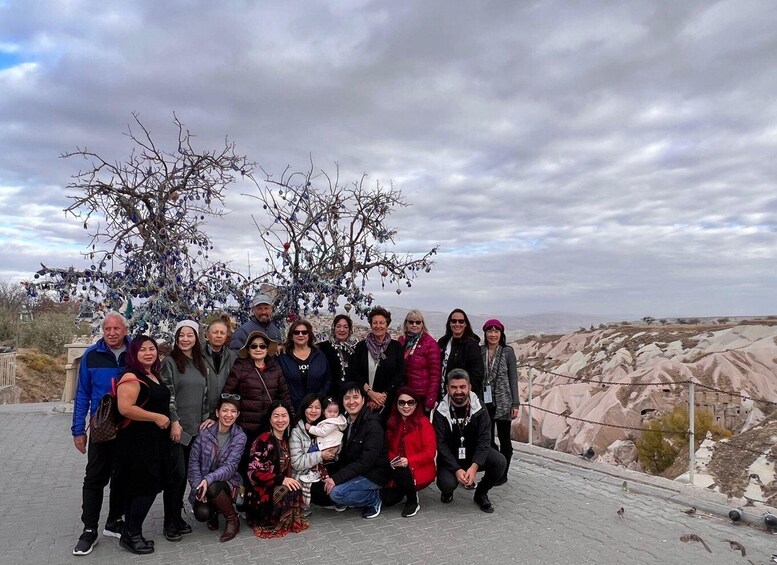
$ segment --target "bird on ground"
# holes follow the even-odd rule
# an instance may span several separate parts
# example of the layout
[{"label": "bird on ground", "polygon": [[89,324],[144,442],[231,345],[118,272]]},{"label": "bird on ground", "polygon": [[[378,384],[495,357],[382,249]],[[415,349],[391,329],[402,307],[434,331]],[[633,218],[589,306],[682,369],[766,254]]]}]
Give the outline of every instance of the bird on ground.
[{"label": "bird on ground", "polygon": [[685,510],[683,510],[683,512],[690,516],[695,515],[696,513],[696,507],[694,506],[691,507]]},{"label": "bird on ground", "polygon": [[590,460],[595,456],[595,453],[592,447],[590,447],[585,451],[580,453],[583,458]]},{"label": "bird on ground", "polygon": [[746,550],[744,546],[738,542],[734,540],[730,540],[724,539],[725,540],[721,540],[729,543],[731,549],[735,551],[740,551],[743,558],[746,554]]},{"label": "bird on ground", "polygon": [[692,541],[695,542],[700,542],[709,553],[712,553],[712,551],[705,541],[701,537],[696,534],[690,533],[692,534],[685,534],[680,536],[680,540],[687,543]]},{"label": "bird on ground", "polygon": [[625,517],[624,516],[625,511],[623,507],[622,507],[617,511],[617,515],[621,518]]},{"label": "bird on ground", "polygon": [[777,516],[774,515],[768,512],[763,514],[765,525],[773,531],[773,530],[777,529]]}]

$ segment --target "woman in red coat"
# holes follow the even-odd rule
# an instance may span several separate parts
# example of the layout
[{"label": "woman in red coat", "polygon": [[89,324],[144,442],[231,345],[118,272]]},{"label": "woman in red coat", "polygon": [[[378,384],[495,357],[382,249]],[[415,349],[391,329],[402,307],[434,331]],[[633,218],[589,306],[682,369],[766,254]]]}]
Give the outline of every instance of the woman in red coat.
[{"label": "woman in red coat", "polygon": [[435,458],[436,454],[436,436],[433,427],[425,416],[416,396],[409,387],[400,387],[388,421],[386,433],[388,452],[392,470],[391,479],[383,491],[383,501],[386,506],[391,506],[407,498],[402,513],[402,517],[411,517],[417,514],[420,508],[417,492],[429,485],[435,478],[436,474]]},{"label": "woman in red coat", "polygon": [[415,397],[420,403],[422,408],[428,414],[433,410],[437,397],[440,384],[441,372],[441,350],[434,338],[428,333],[422,313],[418,310],[414,309],[408,312],[405,318],[403,326],[403,333],[398,339],[404,350],[405,383],[413,392]]}]

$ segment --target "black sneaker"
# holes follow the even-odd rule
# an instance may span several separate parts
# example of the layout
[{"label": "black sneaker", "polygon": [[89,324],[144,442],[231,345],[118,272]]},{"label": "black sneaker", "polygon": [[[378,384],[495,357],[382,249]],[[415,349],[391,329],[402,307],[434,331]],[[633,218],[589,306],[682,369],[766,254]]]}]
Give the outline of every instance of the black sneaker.
[{"label": "black sneaker", "polygon": [[381,499],[378,499],[377,503],[374,506],[366,507],[362,513],[363,518],[367,519],[371,519],[375,518],[379,516],[381,511],[382,503]]},{"label": "black sneaker", "polygon": [[181,540],[183,536],[179,532],[177,528],[172,524],[168,524],[164,526],[163,532],[165,539],[171,542],[177,542]]},{"label": "black sneaker", "polygon": [[106,522],[105,526],[102,533],[105,536],[120,538],[123,532],[124,526],[124,522],[120,517],[118,519]]},{"label": "black sneaker", "polygon": [[401,514],[403,518],[404,517],[412,517],[416,515],[420,509],[420,503],[417,501],[413,502],[409,501],[405,503],[405,504]]},{"label": "black sneaker", "polygon": [[98,541],[98,535],[96,531],[91,529],[85,529],[81,535],[73,551],[73,555],[87,555],[91,553]]},{"label": "black sneaker", "polygon": [[443,504],[448,504],[452,502],[453,498],[453,494],[452,492],[450,493],[441,493],[441,495],[440,499]]}]

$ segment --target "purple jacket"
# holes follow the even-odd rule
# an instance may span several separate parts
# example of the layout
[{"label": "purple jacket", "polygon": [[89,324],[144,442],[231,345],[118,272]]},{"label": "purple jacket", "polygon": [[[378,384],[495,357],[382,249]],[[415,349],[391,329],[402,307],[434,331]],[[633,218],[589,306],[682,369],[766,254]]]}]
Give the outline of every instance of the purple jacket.
[{"label": "purple jacket", "polygon": [[[225,450],[220,453],[217,439],[218,423],[199,432],[193,443],[190,456],[188,478],[191,488],[189,500],[193,505],[195,499],[195,490],[204,478],[209,486],[215,481],[227,481],[233,487],[242,485],[242,479],[237,470],[247,440],[246,435],[240,426],[236,424],[232,426],[228,443]],[[211,465],[215,458],[219,462],[216,470],[210,471]]]}]

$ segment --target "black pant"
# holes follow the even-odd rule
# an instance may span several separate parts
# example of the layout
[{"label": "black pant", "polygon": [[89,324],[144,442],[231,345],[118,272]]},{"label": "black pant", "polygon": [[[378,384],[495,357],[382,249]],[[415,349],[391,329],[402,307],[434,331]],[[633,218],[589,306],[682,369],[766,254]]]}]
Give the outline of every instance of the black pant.
[{"label": "black pant", "polygon": [[[511,430],[512,420],[497,420],[494,418],[495,412],[495,407],[492,403],[486,405],[491,421],[491,443],[493,448],[498,449],[508,462],[512,460],[513,450],[511,439]],[[497,448],[495,440],[498,436],[499,444]]]},{"label": "black pant", "polygon": [[385,487],[382,491],[382,497],[383,503],[387,506],[392,506],[398,503],[403,499],[406,498],[408,502],[417,502],[417,494],[412,474],[408,467],[398,467],[391,470],[391,477],[397,484],[391,487]]},{"label": "black pant", "polygon": [[164,520],[164,524],[167,525],[180,519],[183,508],[183,498],[186,491],[189,459],[191,450],[191,443],[187,446],[180,444],[173,444],[172,449],[172,473],[169,482],[165,485],[163,493]]},{"label": "black pant", "polygon": [[326,494],[323,481],[319,481],[311,484],[311,504],[328,507],[334,504],[328,494]]},{"label": "black pant", "polygon": [[139,495],[132,497],[127,497],[125,507],[125,514],[126,520],[124,533],[130,537],[140,535],[142,535],[142,525],[156,497],[155,493],[150,495]]},{"label": "black pant", "polygon": [[90,435],[88,444],[87,457],[87,464],[83,483],[82,500],[82,520],[85,529],[97,530],[100,512],[102,506],[104,489],[110,481],[109,506],[107,521],[111,522],[121,517],[124,510],[124,498],[120,486],[120,481],[111,480],[112,475],[113,463],[116,440],[100,443],[93,443]]},{"label": "black pant", "polygon": [[228,482],[224,481],[215,481],[209,485],[205,493],[206,502],[202,502],[196,499],[193,505],[193,512],[196,520],[200,522],[204,522],[208,520],[217,512],[216,508],[210,501],[217,497],[222,492],[226,492],[231,497],[231,488]]},{"label": "black pant", "polygon": [[[481,494],[485,494],[493,487],[495,482],[503,475],[506,464],[504,456],[495,449],[490,448],[484,466],[478,469],[486,472],[478,486],[478,490]],[[446,468],[440,467],[438,469],[436,483],[442,494],[450,494],[460,485],[456,478],[455,473]],[[466,470],[467,466],[462,468]]]}]

